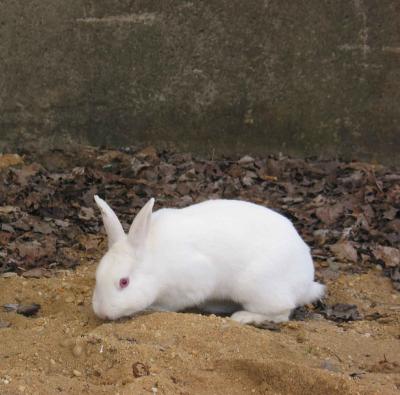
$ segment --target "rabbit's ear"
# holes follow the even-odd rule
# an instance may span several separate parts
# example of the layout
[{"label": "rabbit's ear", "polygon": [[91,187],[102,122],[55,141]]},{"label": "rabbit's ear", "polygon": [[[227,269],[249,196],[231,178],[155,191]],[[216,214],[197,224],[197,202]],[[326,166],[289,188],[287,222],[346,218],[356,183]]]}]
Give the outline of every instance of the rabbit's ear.
[{"label": "rabbit's ear", "polygon": [[154,198],[151,198],[143,207],[136,216],[131,226],[128,235],[128,239],[138,252],[145,244],[150,227],[152,211],[154,204]]},{"label": "rabbit's ear", "polygon": [[109,249],[116,242],[124,238],[125,237],[125,233],[119,220],[114,212],[108,204],[102,199],[96,195],[94,197],[96,203],[101,210],[104,226],[108,237],[108,241]]}]

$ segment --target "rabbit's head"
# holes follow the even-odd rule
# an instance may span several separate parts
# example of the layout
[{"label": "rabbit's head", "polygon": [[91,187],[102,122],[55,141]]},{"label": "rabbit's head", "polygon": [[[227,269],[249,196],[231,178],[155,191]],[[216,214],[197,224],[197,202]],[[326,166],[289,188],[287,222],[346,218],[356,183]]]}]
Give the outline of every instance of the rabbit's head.
[{"label": "rabbit's head", "polygon": [[103,221],[108,238],[108,251],[102,258],[97,268],[96,275],[96,283],[93,298],[93,310],[98,317],[105,319],[115,319],[132,314],[146,307],[146,294],[138,290],[137,282],[146,282],[141,269],[145,264],[146,246],[150,227],[154,198],[149,200],[136,216],[127,235],[123,230],[122,226],[116,215],[106,202],[97,196],[94,196],[96,203],[101,210]]}]

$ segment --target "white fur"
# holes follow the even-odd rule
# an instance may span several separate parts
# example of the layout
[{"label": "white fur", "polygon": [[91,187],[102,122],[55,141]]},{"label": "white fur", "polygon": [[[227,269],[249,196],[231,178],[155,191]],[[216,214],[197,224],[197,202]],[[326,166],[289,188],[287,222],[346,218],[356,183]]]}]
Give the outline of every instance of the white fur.
[{"label": "white fur", "polygon": [[[175,311],[195,306],[212,306],[215,301],[228,306],[235,302],[242,306],[244,310],[233,313],[232,319],[245,323],[269,320],[279,322],[288,320],[291,310],[297,306],[314,301],[323,295],[324,286],[313,281],[314,269],[309,248],[303,241],[289,220],[270,209],[248,202],[232,200],[210,200],[181,209],[162,209],[152,213],[154,199],[150,200],[137,215],[128,235],[122,234],[118,230],[121,225],[112,211],[104,201],[96,196],[96,202],[104,213],[108,213],[106,230],[113,240],[108,251],[101,260],[96,273],[96,285],[93,297],[94,312],[101,318],[116,319],[148,308]],[[130,277],[129,287],[119,289],[119,278]]]}]

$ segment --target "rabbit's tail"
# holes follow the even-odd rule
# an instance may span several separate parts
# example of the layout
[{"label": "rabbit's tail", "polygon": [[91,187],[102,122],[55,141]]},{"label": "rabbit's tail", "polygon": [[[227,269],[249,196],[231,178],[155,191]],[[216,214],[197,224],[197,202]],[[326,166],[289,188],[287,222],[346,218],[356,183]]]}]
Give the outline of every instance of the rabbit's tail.
[{"label": "rabbit's tail", "polygon": [[325,290],[325,286],[317,282],[313,281],[307,289],[305,293],[299,297],[297,305],[299,306],[305,304],[311,303],[323,297]]},{"label": "rabbit's tail", "polygon": [[314,301],[322,298],[325,292],[325,287],[324,285],[314,281],[311,285],[309,292],[309,297],[310,301]]}]

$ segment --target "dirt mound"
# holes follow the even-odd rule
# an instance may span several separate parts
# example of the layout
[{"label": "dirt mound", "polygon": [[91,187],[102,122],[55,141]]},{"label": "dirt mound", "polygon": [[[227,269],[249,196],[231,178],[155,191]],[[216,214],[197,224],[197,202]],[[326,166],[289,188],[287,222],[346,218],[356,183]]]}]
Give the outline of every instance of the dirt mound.
[{"label": "dirt mound", "polygon": [[29,317],[13,312],[0,311],[0,322],[11,325],[0,329],[0,393],[5,394],[54,394],[58,393],[79,394],[130,394],[134,393],[173,394],[330,394],[396,394],[400,387],[399,351],[400,299],[388,280],[375,271],[364,274],[343,274],[329,284],[328,303],[343,302],[357,304],[364,319],[345,323],[329,321],[321,317],[303,321],[293,321],[280,325],[277,332],[241,325],[226,318],[183,313],[153,313],[111,323],[99,321],[91,311],[94,263],[80,266],[76,272],[62,271],[40,278],[9,277],[0,279],[0,304],[19,303],[39,303],[42,307],[36,315]]}]

